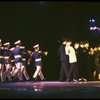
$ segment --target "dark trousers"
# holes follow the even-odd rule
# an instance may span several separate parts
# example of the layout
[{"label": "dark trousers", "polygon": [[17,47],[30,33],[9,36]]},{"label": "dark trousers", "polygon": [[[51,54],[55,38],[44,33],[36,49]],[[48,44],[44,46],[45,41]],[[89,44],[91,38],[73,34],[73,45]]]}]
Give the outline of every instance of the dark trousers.
[{"label": "dark trousers", "polygon": [[68,76],[68,63],[66,61],[62,61],[61,64],[60,76],[59,80],[63,80],[65,74],[67,80]]},{"label": "dark trousers", "polygon": [[72,79],[70,78],[77,79],[78,79],[78,67],[76,62],[72,63],[70,63],[69,73],[68,78],[70,80]]}]

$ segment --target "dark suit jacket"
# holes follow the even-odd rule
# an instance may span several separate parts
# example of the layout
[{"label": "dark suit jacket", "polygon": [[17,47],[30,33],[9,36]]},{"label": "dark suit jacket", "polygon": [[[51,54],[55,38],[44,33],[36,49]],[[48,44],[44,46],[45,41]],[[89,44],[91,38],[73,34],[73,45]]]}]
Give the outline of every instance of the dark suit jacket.
[{"label": "dark suit jacket", "polygon": [[59,54],[60,60],[61,61],[66,61],[66,58],[65,47],[62,43],[57,52],[58,56]]}]

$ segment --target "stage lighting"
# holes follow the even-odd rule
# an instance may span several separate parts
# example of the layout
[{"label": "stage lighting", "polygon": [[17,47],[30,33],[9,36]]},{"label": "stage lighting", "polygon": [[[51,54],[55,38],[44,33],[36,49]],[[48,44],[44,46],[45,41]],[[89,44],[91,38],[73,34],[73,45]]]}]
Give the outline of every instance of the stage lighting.
[{"label": "stage lighting", "polygon": [[90,30],[93,30],[93,27],[90,27]]},{"label": "stage lighting", "polygon": [[94,19],[90,19],[89,22],[91,23],[95,23],[97,21]]},{"label": "stage lighting", "polygon": [[92,23],[96,22],[94,21],[96,20],[92,19]]},{"label": "stage lighting", "polygon": [[91,20],[88,21],[91,22]]},{"label": "stage lighting", "polygon": [[95,30],[98,28],[95,26],[94,29]]}]

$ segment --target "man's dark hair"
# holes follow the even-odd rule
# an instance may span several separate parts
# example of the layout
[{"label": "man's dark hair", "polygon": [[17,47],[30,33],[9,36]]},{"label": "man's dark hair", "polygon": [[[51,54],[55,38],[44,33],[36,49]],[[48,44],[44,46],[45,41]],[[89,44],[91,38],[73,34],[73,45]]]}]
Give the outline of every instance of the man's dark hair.
[{"label": "man's dark hair", "polygon": [[66,37],[62,39],[62,42],[66,41],[67,42],[73,41],[69,38],[67,37]]},{"label": "man's dark hair", "polygon": [[66,41],[66,38],[64,38],[63,37],[62,42]]}]

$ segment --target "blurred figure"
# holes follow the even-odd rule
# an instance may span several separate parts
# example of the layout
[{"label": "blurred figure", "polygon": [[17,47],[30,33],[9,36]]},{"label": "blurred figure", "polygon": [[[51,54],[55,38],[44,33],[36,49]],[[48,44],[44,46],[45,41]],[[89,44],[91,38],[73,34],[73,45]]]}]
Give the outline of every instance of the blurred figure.
[{"label": "blurred figure", "polygon": [[[11,64],[12,68],[10,73],[13,75],[16,68],[15,64],[14,53],[12,52],[12,48],[9,50],[11,51],[11,55],[10,60],[11,58]],[[14,76],[14,78],[15,78],[15,77]],[[17,78],[17,77],[16,76],[16,78]]]},{"label": "blurred figure", "polygon": [[95,74],[94,76],[96,68],[95,61],[94,49],[91,47],[89,53],[90,61],[89,59],[90,72],[89,71],[90,75],[90,80],[95,80],[95,76],[94,78]]},{"label": "blurred figure", "polygon": [[95,63],[96,67],[95,76],[95,78],[97,74],[97,80],[100,80],[100,46],[96,48],[94,48],[95,52],[94,56],[95,54]]},{"label": "blurred figure", "polygon": [[89,56],[90,49],[89,42],[88,41],[84,41],[84,64],[85,64],[84,68],[84,72],[85,74],[84,75],[86,79],[90,81],[91,79],[91,74],[92,70],[91,69],[91,65],[89,64],[90,60],[90,54]]},{"label": "blurred figure", "polygon": [[4,82],[5,81],[4,68],[4,47],[2,47],[2,40],[0,38],[0,74],[1,82]]},{"label": "blurred figure", "polygon": [[75,44],[74,42],[74,47],[76,55],[77,61],[77,73],[79,79],[80,76],[80,71],[82,59],[81,56],[81,52],[80,45],[77,41]]},{"label": "blurred figure", "polygon": [[17,74],[18,76],[19,81],[23,81],[22,72],[21,73],[22,61],[22,51],[24,48],[25,47],[21,47],[21,40],[19,40],[14,43],[15,45],[15,46],[12,51],[14,55],[15,63],[16,68],[12,75],[12,78],[14,78]]},{"label": "blurred figure", "polygon": [[69,59],[68,52],[65,52],[65,48],[67,41],[66,43],[66,38],[63,38],[62,43],[57,52],[58,55],[60,59],[61,64],[60,75],[59,81],[64,81],[64,74],[66,77],[66,81],[68,78],[68,73]]},{"label": "blurred figure", "polygon": [[[31,56],[35,61],[35,68],[36,68],[35,72],[33,76],[34,81],[36,81],[38,79],[38,75],[42,81],[46,79],[45,78],[42,71],[43,66],[42,65],[42,57],[43,55],[47,56],[48,52],[47,51],[45,52],[40,51],[40,49],[39,44],[37,44],[33,46],[34,50],[34,52],[32,52]],[[29,61],[32,61],[30,59],[29,59]],[[30,62],[29,62],[29,63],[30,63]]]},{"label": "blurred figure", "polygon": [[21,71],[27,81],[31,79],[30,78],[27,72],[26,67],[26,57],[27,53],[23,51],[22,52],[22,64]]},{"label": "blurred figure", "polygon": [[79,47],[80,51],[79,49],[79,55],[80,55],[78,59],[81,59],[78,61],[79,67],[78,66],[79,72],[79,81],[87,81],[85,74],[86,76],[85,72],[86,74],[86,69],[85,71],[86,67],[86,66],[83,65],[86,63],[85,60],[85,51],[84,42],[82,41],[78,44],[80,44],[80,49]]},{"label": "blurred figure", "polygon": [[74,82],[78,81],[78,70],[77,63],[77,59],[76,55],[75,50],[71,45],[72,45],[72,41],[69,39],[67,39],[67,41],[66,45],[65,50],[68,51],[69,61],[70,65],[68,77],[67,81],[71,81],[72,78]]},{"label": "blurred figure", "polygon": [[9,48],[10,48],[10,42],[8,42],[4,44],[4,63],[6,68],[5,73],[5,77],[7,77],[9,81],[12,81],[11,76],[11,72],[10,74],[11,70],[11,66],[12,68],[11,63],[11,58],[10,60],[11,56],[11,52]]}]

